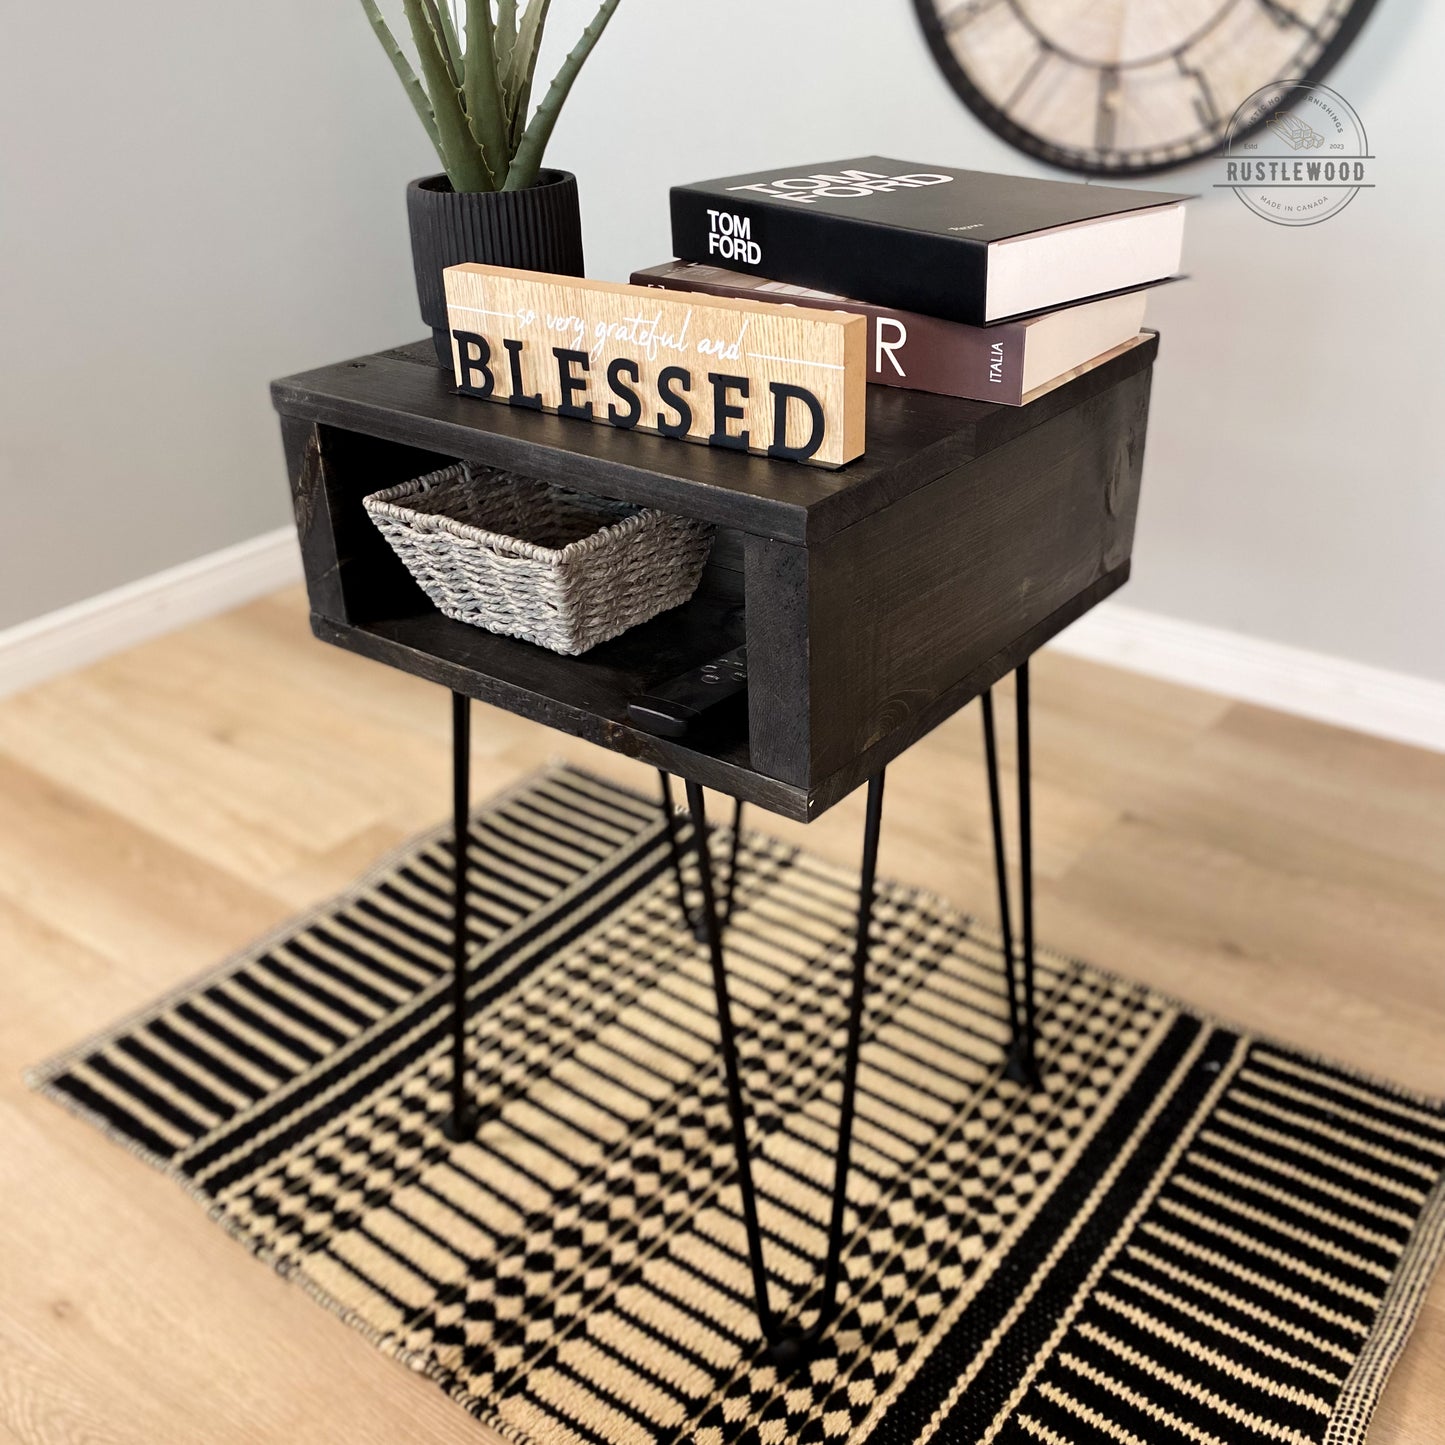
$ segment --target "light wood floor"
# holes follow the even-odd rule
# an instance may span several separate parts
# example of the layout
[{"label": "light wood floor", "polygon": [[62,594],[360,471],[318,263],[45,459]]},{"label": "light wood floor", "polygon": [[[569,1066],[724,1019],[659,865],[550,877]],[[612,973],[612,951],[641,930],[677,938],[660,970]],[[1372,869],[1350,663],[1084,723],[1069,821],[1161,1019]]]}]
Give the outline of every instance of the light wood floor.
[{"label": "light wood floor", "polygon": [[[386,1359],[231,1242],[173,1185],[22,1085],[20,1069],[137,1006],[347,882],[379,854],[448,809],[449,711],[445,693],[311,641],[299,592],[287,592],[0,703],[0,1442],[346,1442],[350,1445],[479,1440],[485,1435],[428,1383]],[[1034,666],[1039,935],[1047,942],[1162,987],[1212,1012],[1434,1093],[1445,1093],[1445,759],[1046,653]],[[977,710],[968,709],[890,769],[882,866],[991,917],[993,912]],[[1438,1442],[1445,1430],[1445,1284],[1439,1282],[1376,1420],[1371,1445]],[[651,773],[488,709],[476,710],[475,766],[479,797],[560,754],[650,789]],[[855,860],[861,834],[861,793],[808,829],[765,821],[835,859]]]}]

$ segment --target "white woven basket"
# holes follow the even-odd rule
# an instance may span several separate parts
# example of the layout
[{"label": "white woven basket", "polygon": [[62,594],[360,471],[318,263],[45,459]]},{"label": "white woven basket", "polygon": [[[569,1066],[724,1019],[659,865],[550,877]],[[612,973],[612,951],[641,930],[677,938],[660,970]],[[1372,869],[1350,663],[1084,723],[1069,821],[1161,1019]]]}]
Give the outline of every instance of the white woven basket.
[{"label": "white woven basket", "polygon": [[521,638],[558,653],[576,655],[688,600],[696,589],[712,543],[712,527],[697,521],[577,493],[540,480],[467,463],[459,463],[365,497],[364,508],[421,587],[445,616],[494,632]]}]

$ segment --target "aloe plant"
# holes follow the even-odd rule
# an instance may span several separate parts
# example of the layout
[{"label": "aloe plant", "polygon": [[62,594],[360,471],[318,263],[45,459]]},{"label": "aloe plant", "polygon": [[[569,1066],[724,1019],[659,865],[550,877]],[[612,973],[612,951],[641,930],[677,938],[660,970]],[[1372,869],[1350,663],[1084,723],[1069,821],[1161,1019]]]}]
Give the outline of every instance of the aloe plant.
[{"label": "aloe plant", "polygon": [[413,67],[374,0],[360,1],[438,154],[453,189],[460,192],[518,190],[536,183],[546,147],[561,109],[580,70],[621,1],[604,0],[529,118],[535,68],[551,0],[528,0],[523,9],[513,0],[401,0],[421,76]]}]

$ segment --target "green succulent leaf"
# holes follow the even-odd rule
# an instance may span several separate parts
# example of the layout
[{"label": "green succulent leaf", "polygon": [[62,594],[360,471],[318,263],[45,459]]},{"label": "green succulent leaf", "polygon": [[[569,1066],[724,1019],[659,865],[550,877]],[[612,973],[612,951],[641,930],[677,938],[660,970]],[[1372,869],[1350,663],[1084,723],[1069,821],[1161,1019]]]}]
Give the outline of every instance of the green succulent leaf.
[{"label": "green succulent leaf", "polygon": [[573,83],[621,1],[604,0],[563,64],[529,120],[536,65],[552,0],[474,0],[467,5],[464,46],[459,38],[454,0],[401,0],[416,53],[419,77],[374,0],[361,0],[363,9],[441,161],[455,191],[519,190],[536,182],[544,152]]},{"label": "green succulent leaf", "polygon": [[551,0],[529,0],[519,22],[518,39],[513,51],[510,82],[511,149],[514,155],[526,128],[535,69]]},{"label": "green succulent leaf", "polygon": [[408,21],[437,126],[439,151],[453,189],[460,191],[490,191],[498,188],[498,179],[488,167],[482,153],[472,139],[461,96],[453,84],[448,66],[440,48],[441,44],[425,12],[423,0],[403,0],[403,7]]},{"label": "green succulent leaf", "polygon": [[447,69],[453,89],[460,90],[462,83],[462,59],[459,51],[454,50],[455,31],[449,31],[447,21],[443,19],[442,9],[437,0],[422,0],[423,8],[438,51]]},{"label": "green succulent leaf", "polygon": [[464,67],[464,96],[466,120],[485,168],[496,181],[481,189],[500,189],[508,172],[511,153],[503,110],[496,62],[495,35],[490,0],[471,0],[467,7]]},{"label": "green succulent leaf", "polygon": [[463,51],[452,11],[454,0],[437,0],[437,8],[446,46],[452,61],[452,69],[459,78],[462,74],[464,61]]},{"label": "green succulent leaf", "polygon": [[498,79],[505,101],[518,32],[516,0],[497,0],[497,11],[495,21],[495,62]]},{"label": "green succulent leaf", "polygon": [[503,187],[507,190],[522,189],[535,183],[541,166],[541,159],[556,123],[561,108],[582,66],[591,53],[617,8],[621,0],[604,0],[575,47],[567,56],[542,101],[528,124],[517,147]]},{"label": "green succulent leaf", "polygon": [[362,7],[371,25],[401,82],[439,157],[445,166],[446,158],[443,152],[431,103],[424,89],[374,0],[361,0]]}]

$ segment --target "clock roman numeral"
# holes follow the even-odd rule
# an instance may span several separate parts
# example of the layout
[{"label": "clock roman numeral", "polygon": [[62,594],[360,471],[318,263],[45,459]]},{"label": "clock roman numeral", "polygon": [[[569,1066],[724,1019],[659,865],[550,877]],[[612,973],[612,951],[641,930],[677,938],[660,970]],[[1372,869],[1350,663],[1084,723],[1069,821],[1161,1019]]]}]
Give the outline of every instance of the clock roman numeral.
[{"label": "clock roman numeral", "polygon": [[1320,39],[1318,30],[1302,17],[1279,0],[1255,0],[1260,8],[1273,19],[1280,28],[1296,27],[1302,30],[1316,40]]},{"label": "clock roman numeral", "polygon": [[1123,101],[1119,72],[1117,66],[1107,66],[1099,72],[1099,90],[1096,112],[1095,135],[1095,148],[1100,151],[1108,151],[1114,147],[1119,111]]},{"label": "clock roman numeral", "polygon": [[1195,108],[1202,124],[1211,130],[1217,130],[1223,123],[1223,118],[1220,113],[1207,78],[1203,72],[1190,66],[1183,53],[1179,51],[1174,58],[1183,77],[1194,81],[1198,92],[1195,98]]},{"label": "clock roman numeral", "polygon": [[962,0],[962,2],[940,16],[940,23],[945,31],[950,34],[967,26],[989,10],[995,8],[1003,0]]},{"label": "clock roman numeral", "polygon": [[1003,105],[1004,112],[1010,112],[1019,103],[1051,57],[1055,52],[1051,46],[1041,41],[1036,55],[1021,75]]}]

